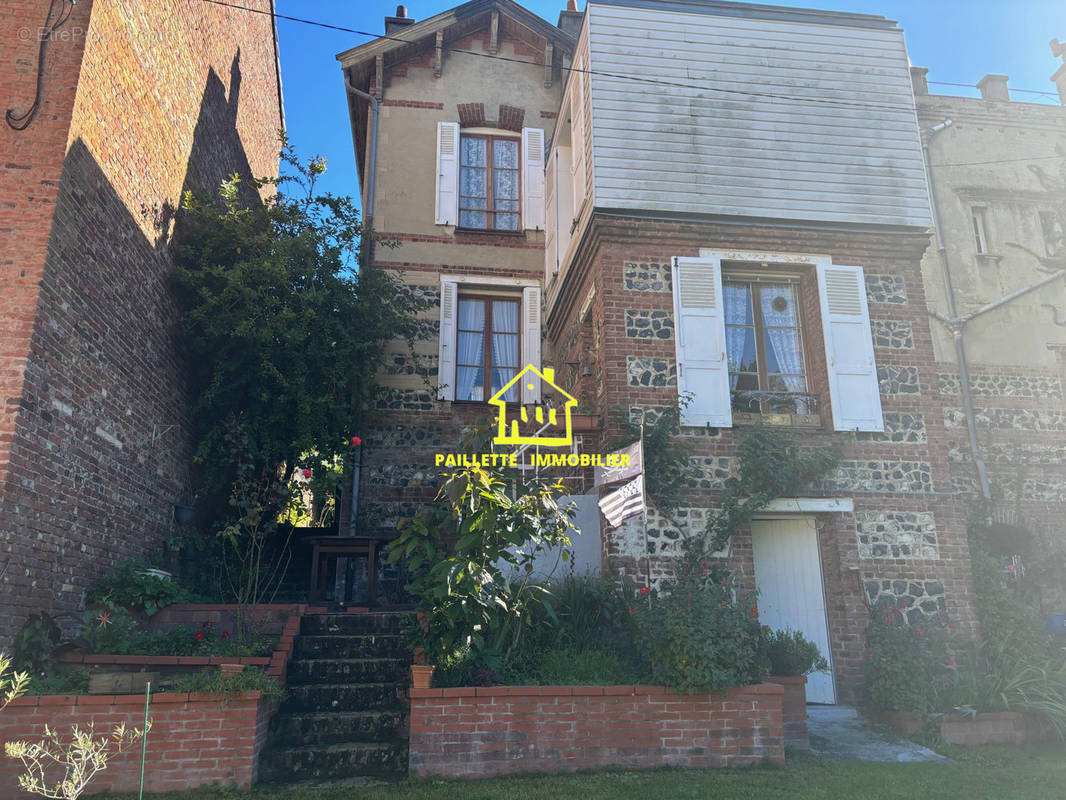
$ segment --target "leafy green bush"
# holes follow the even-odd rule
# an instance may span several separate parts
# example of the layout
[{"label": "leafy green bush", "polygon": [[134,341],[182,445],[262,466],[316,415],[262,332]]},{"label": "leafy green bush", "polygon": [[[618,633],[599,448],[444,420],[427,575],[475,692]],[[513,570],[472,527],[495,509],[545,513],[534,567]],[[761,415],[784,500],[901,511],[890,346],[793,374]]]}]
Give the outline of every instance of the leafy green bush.
[{"label": "leafy green bush", "polygon": [[564,648],[543,653],[535,671],[526,682],[547,685],[613,685],[634,684],[640,682],[641,676],[634,672],[632,666],[616,653],[601,649],[591,649],[579,650]]},{"label": "leafy green bush", "polygon": [[[512,500],[511,488],[500,471],[470,466],[449,474],[438,496],[445,507],[427,507],[421,514],[403,523],[399,537],[392,542],[388,558],[391,563],[405,561],[412,576],[408,589],[417,602],[418,614],[408,631],[412,646],[423,649],[428,664],[443,665],[464,651],[473,668],[503,669],[521,649],[523,636],[535,631],[544,614],[554,618],[554,609],[542,601],[547,591],[529,580],[532,564],[537,554],[546,548],[569,544],[570,516],[554,499],[564,492],[562,485],[520,480]],[[502,565],[520,578],[511,582]]]},{"label": "leafy green bush", "polygon": [[242,671],[231,675],[224,675],[219,671],[201,672],[188,675],[176,681],[175,689],[179,692],[221,694],[228,697],[245,692],[260,691],[264,697],[280,700],[284,699],[284,692],[278,681],[258,668],[248,667]]},{"label": "leafy green bush", "polygon": [[172,579],[159,574],[158,570],[153,571],[140,561],[133,559],[125,559],[117,565],[114,571],[90,587],[86,594],[86,601],[92,603],[101,603],[128,608],[152,616],[160,609],[172,604],[193,602],[194,596]]},{"label": "leafy green bush", "polygon": [[875,709],[925,714],[937,709],[939,696],[950,684],[953,677],[954,655],[946,622],[941,616],[910,625],[903,613],[905,607],[882,601],[873,609],[867,631],[866,698]]},{"label": "leafy green bush", "polygon": [[49,668],[54,658],[55,652],[61,640],[61,631],[53,618],[46,613],[39,613],[30,616],[16,634],[12,650],[12,661],[18,667],[34,673],[38,673]]},{"label": "leafy green bush", "polygon": [[48,672],[35,676],[28,686],[27,694],[35,696],[88,694],[90,670],[84,667],[64,666],[50,668]]},{"label": "leafy green bush", "polygon": [[828,664],[815,643],[805,638],[802,633],[788,629],[770,633],[767,639],[767,653],[770,664],[770,675],[795,676],[807,675],[813,672],[828,670]]},{"label": "leafy green bush", "polygon": [[637,620],[637,645],[651,664],[651,681],[670,686],[681,692],[723,691],[729,688],[761,682],[768,673],[765,630],[758,622],[756,605],[749,603],[734,604],[732,593],[726,584],[711,579],[698,584],[678,587],[669,596],[661,597],[652,593],[650,602],[638,602],[633,612]]}]

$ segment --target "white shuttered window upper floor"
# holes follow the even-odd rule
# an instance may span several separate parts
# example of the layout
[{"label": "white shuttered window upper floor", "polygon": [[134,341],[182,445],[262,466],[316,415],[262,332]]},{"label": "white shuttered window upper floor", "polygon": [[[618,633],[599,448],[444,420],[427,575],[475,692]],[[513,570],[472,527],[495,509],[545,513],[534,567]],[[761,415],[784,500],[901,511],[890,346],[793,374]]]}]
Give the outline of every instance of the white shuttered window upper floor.
[{"label": "white shuttered window upper floor", "polygon": [[876,16],[782,9],[731,3],[641,0],[588,2],[586,25],[590,109],[592,162],[589,176],[596,208],[858,224],[928,227],[931,219],[903,33],[892,21]]}]

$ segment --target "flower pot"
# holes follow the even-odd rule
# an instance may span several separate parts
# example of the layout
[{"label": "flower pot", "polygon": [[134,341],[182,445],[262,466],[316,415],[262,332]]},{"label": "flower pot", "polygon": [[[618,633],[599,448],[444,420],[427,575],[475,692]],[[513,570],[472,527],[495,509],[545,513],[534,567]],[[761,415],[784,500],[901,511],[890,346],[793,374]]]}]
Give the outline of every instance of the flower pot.
[{"label": "flower pot", "polygon": [[239,674],[245,670],[245,664],[233,663],[227,664],[225,663],[220,665],[220,672],[222,676],[227,676]]},{"label": "flower pot", "polygon": [[421,689],[427,689],[431,687],[432,678],[435,668],[434,666],[420,665],[415,664],[411,668],[411,682],[412,688]]}]

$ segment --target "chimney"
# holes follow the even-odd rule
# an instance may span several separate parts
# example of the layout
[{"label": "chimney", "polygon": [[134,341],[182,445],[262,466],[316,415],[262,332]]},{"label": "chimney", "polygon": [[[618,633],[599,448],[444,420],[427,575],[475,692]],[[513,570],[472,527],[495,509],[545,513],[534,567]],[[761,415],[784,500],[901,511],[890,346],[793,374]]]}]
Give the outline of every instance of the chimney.
[{"label": "chimney", "polygon": [[557,27],[565,33],[575,37],[579,34],[584,16],[583,12],[578,11],[576,0],[568,0],[566,10],[561,12],[558,20]]},{"label": "chimney", "polygon": [[978,82],[977,87],[981,93],[982,99],[986,100],[1003,101],[1010,101],[1008,86],[1009,76],[998,74],[987,74]]},{"label": "chimney", "polygon": [[392,17],[385,17],[385,35],[389,36],[413,24],[415,20],[407,16],[407,6],[399,5],[396,10],[396,15]]},{"label": "chimney", "polygon": [[1055,73],[1051,76],[1051,80],[1056,84],[1061,104],[1066,107],[1066,44],[1060,43],[1058,39],[1052,39],[1050,43],[1051,49],[1054,56],[1063,58],[1063,63]]},{"label": "chimney", "polygon": [[928,68],[911,66],[910,71],[913,95],[918,96],[924,96],[929,94],[929,89],[927,79]]}]

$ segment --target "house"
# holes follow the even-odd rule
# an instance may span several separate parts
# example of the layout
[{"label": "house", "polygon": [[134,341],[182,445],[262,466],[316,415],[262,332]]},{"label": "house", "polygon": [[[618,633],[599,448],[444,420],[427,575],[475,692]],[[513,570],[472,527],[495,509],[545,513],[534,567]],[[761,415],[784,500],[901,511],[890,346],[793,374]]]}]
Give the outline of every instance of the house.
[{"label": "house", "polygon": [[[213,191],[228,174],[276,175],[278,155],[277,130],[283,125],[275,33],[270,16],[187,0],[175,4],[38,2],[11,0],[0,9],[4,29],[11,32],[0,60],[6,118],[0,125],[0,287],[0,618],[0,647],[4,646],[31,612],[48,612],[76,628],[85,587],[122,558],[157,552],[178,533],[174,505],[192,502],[191,448],[181,356],[173,332],[177,309],[168,284],[173,262],[168,246],[174,212],[185,189]],[[273,7],[267,0],[247,4],[264,13]]]},{"label": "house", "polygon": [[[905,608],[911,623],[946,611],[962,634],[975,631],[966,526],[974,499],[959,483],[958,418],[945,412],[946,358],[940,330],[927,312],[939,290],[927,287],[932,216],[923,147],[903,34],[896,22],[880,16],[705,0],[594,0],[549,25],[509,1],[474,1],[416,23],[403,16],[386,20],[386,36],[337,56],[351,92],[353,131],[365,197],[371,164],[378,183],[373,215],[378,231],[402,246],[374,253],[374,265],[401,272],[412,290],[440,303],[428,324],[437,335],[410,354],[398,344],[386,368],[391,394],[369,439],[360,490],[361,528],[385,531],[434,496],[433,451],[453,448],[468,425],[493,414],[483,403],[505,384],[515,363],[553,370],[558,387],[598,415],[599,425],[574,432],[581,452],[605,452],[627,432],[629,419],[653,415],[687,397],[682,432],[700,475],[687,486],[677,521],[690,532],[701,530],[733,467],[737,440],[751,424],[787,425],[807,445],[847,439],[840,469],[808,497],[780,498],[719,556],[734,570],[743,590],[758,590],[763,623],[801,630],[827,654],[832,669],[811,679],[807,696],[818,703],[850,699],[862,680],[865,630],[871,605],[886,600]],[[681,532],[653,509],[616,529],[583,527],[582,536],[596,536],[601,570],[625,582],[668,586]],[[373,95],[380,109],[378,150],[370,150],[374,104],[358,92]],[[491,357],[499,378],[480,380]],[[504,337],[492,356],[489,336]]]},{"label": "house", "polygon": [[[915,102],[929,164],[939,232],[921,262],[928,303],[936,318],[931,329],[937,379],[929,388],[941,402],[952,487],[975,505],[987,505],[992,522],[1015,541],[1011,546],[1035,572],[1066,553],[1061,531],[1066,513],[1066,472],[1061,454],[1066,446],[1066,421],[1062,418],[1066,344],[1063,227],[1066,223],[1066,187],[1062,170],[1066,146],[1066,66],[1060,64],[1051,79],[1057,86],[1059,104],[1048,104],[1025,92],[1012,97],[1007,75],[988,74],[978,82],[981,97],[952,97],[930,93],[926,68],[912,68]],[[1046,612],[1060,612],[1066,605],[1061,573],[1041,581]],[[1051,56],[1063,57],[1061,46],[1053,39]]]}]

